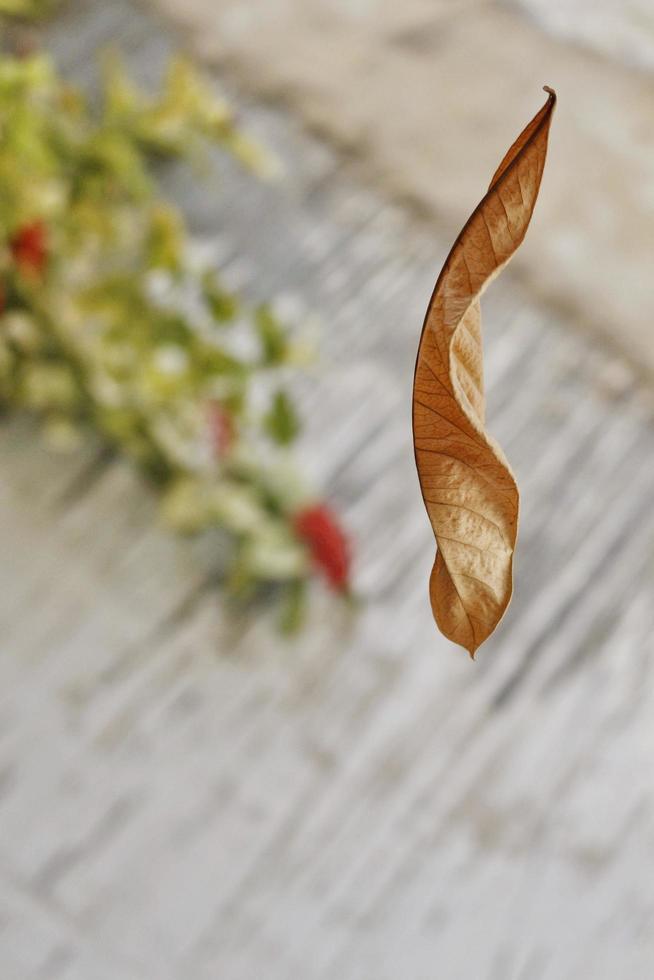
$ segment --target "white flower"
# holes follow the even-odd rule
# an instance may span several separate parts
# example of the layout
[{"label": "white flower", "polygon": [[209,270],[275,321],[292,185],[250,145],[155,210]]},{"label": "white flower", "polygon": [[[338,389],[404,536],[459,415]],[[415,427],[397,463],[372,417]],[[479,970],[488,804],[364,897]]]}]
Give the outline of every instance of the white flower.
[{"label": "white flower", "polygon": [[40,345],[41,336],[34,318],[29,314],[23,312],[13,311],[5,314],[2,319],[2,325],[5,332],[21,350],[27,353],[37,350]]},{"label": "white flower", "polygon": [[184,349],[177,345],[171,345],[159,346],[155,352],[153,360],[158,371],[165,375],[172,376],[177,376],[183,373],[187,369],[189,360],[188,355]]}]

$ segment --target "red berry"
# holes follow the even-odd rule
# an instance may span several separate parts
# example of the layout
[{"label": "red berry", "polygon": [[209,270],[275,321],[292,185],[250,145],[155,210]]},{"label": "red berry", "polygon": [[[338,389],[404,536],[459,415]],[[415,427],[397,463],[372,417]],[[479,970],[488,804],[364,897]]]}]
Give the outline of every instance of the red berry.
[{"label": "red berry", "polygon": [[213,401],[209,403],[209,426],[212,445],[215,457],[221,459],[227,455],[232,447],[235,439],[235,427],[233,417],[223,407],[219,402]]},{"label": "red berry", "polygon": [[42,221],[38,220],[30,224],[21,227],[11,239],[10,248],[14,260],[21,271],[30,274],[40,274],[43,270],[47,257],[47,230]]},{"label": "red berry", "polygon": [[296,534],[307,544],[314,563],[323,573],[332,587],[339,591],[347,589],[351,559],[348,539],[336,519],[332,511],[324,504],[316,504],[303,509],[294,516],[293,523]]}]

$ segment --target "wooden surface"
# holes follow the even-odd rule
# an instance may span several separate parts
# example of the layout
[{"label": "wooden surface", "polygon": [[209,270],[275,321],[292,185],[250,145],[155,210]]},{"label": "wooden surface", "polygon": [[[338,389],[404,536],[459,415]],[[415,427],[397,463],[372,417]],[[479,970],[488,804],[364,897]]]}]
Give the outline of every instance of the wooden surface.
[{"label": "wooden surface", "polygon": [[[229,166],[205,185],[178,171],[166,175],[167,189],[183,201],[197,236],[253,298],[276,293],[289,310],[319,312],[322,323],[322,365],[296,386],[308,422],[302,452],[357,538],[357,581],[368,603],[353,627],[319,596],[309,630],[292,646],[275,639],[265,618],[232,623],[207,583],[200,555],[156,528],[153,503],[128,468],[90,445],[72,459],[47,454],[29,421],[17,420],[0,428],[0,691],[0,977],[10,980],[642,980],[654,969],[654,686],[652,629],[654,625],[654,430],[646,394],[631,389],[628,375],[561,319],[534,303],[506,273],[484,303],[490,429],[505,448],[523,491],[515,598],[501,627],[474,663],[434,632],[426,591],[433,550],[411,458],[409,408],[413,362],[422,314],[448,243],[378,199],[342,161],[277,112],[242,102],[243,122],[277,149],[287,168],[284,182],[263,187]],[[79,1],[48,30],[48,42],[69,75],[89,85],[94,48],[116,38],[143,79],[157,75],[170,43],[163,25],[127,2]]]},{"label": "wooden surface", "polygon": [[503,152],[542,103],[541,85],[551,85],[558,93],[558,104],[549,142],[550,154],[546,177],[547,203],[530,229],[531,250],[520,250],[512,263],[534,290],[560,304],[629,357],[654,385],[654,346],[649,325],[654,319],[654,281],[650,273],[654,220],[652,107],[654,103],[654,8],[651,0],[301,0],[149,0],[179,23],[194,51],[226,71],[254,98],[276,98],[323,135],[366,158],[368,172],[424,215],[431,214],[452,240],[460,229],[463,203],[476,201]]}]

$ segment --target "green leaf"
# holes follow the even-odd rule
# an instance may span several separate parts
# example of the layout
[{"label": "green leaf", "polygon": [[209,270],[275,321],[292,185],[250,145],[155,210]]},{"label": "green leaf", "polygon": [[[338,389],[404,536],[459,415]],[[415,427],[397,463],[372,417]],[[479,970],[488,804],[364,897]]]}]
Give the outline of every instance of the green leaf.
[{"label": "green leaf", "polygon": [[264,427],[271,439],[281,445],[288,445],[295,439],[301,428],[299,418],[291,400],[283,390],[278,390],[273,398],[271,408],[264,417]]},{"label": "green leaf", "polygon": [[42,17],[50,11],[57,0],[0,0],[0,15],[34,18]]},{"label": "green leaf", "polygon": [[117,50],[111,48],[103,56],[102,63],[104,109],[106,118],[113,123],[123,123],[138,112],[143,110],[144,104],[143,97],[128,75],[123,61]]},{"label": "green leaf", "polygon": [[205,345],[198,345],[196,354],[198,366],[207,374],[224,375],[232,375],[236,377],[243,377],[247,372],[247,367],[239,360],[216,347]]},{"label": "green leaf", "polygon": [[279,619],[279,627],[282,633],[288,636],[296,634],[302,626],[306,617],[307,595],[307,585],[304,579],[296,579],[289,583],[284,591]]},{"label": "green leaf", "polygon": [[221,286],[215,273],[210,269],[204,274],[202,282],[204,298],[215,321],[222,324],[232,321],[238,312],[238,301],[236,297]]},{"label": "green leaf", "polygon": [[285,328],[273,313],[268,305],[262,305],[255,312],[255,325],[262,348],[262,361],[267,366],[277,365],[284,361],[288,353],[289,347]]},{"label": "green leaf", "polygon": [[173,208],[160,204],[152,208],[146,246],[149,263],[152,267],[166,269],[174,273],[180,268],[183,237],[183,230],[180,217]]}]

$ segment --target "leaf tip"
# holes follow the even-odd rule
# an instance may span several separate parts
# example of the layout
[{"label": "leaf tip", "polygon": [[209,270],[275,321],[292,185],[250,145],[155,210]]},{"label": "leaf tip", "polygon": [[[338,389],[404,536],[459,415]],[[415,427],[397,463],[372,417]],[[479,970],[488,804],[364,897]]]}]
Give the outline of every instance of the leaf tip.
[{"label": "leaf tip", "polygon": [[544,85],[543,90],[550,96],[550,100],[555,103],[557,99],[557,95],[554,89],[548,85]]}]

